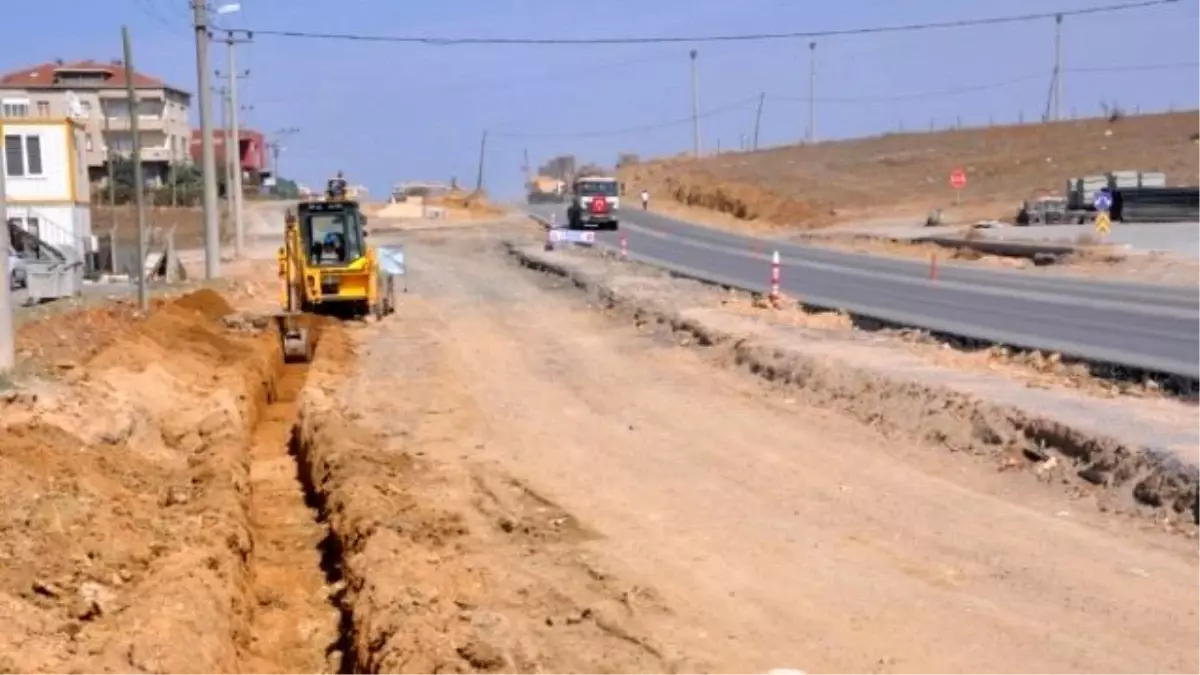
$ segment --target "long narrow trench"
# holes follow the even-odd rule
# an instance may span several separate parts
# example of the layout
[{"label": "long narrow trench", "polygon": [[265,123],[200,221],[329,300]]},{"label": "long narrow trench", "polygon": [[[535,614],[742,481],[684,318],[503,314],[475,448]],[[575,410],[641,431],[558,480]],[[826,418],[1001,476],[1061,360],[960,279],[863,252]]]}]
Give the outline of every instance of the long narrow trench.
[{"label": "long narrow trench", "polygon": [[249,504],[253,543],[248,594],[249,626],[242,661],[242,672],[273,673],[342,673],[352,661],[345,651],[347,621],[339,608],[340,576],[340,553],[329,549],[333,539],[323,521],[321,505],[313,498],[303,466],[294,455],[299,395],[305,383],[309,364],[282,364],[268,405],[252,438]]}]

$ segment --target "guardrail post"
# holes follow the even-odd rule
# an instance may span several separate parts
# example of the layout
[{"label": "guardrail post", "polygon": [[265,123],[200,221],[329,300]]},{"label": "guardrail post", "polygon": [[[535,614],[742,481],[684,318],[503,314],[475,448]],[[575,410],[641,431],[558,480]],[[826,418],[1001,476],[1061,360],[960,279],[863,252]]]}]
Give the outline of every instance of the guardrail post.
[{"label": "guardrail post", "polygon": [[623,260],[628,260],[628,239],[626,233],[622,233],[620,239],[620,253]]}]

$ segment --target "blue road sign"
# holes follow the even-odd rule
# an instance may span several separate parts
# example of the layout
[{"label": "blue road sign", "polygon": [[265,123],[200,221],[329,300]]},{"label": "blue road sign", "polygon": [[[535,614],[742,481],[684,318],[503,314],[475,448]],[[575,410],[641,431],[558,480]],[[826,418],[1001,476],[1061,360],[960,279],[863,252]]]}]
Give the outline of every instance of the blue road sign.
[{"label": "blue road sign", "polygon": [[1101,211],[1107,211],[1111,209],[1112,203],[1112,197],[1111,193],[1105,190],[1101,190],[1095,194],[1093,204],[1096,210]]}]

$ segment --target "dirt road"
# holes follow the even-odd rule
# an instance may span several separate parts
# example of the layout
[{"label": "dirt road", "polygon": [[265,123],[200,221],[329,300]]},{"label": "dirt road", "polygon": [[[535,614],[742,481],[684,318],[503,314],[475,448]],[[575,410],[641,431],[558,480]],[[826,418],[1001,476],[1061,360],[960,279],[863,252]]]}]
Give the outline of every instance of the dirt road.
[{"label": "dirt road", "polygon": [[[439,481],[456,472],[503,472],[581,529],[570,545],[607,574],[669,609],[635,613],[644,630],[703,668],[752,672],[783,666],[813,671],[1141,672],[1197,670],[1197,559],[1194,540],[1141,531],[1127,522],[1076,508],[1056,494],[1031,489],[975,460],[892,439],[834,412],[804,408],[777,390],[616,322],[587,306],[583,297],[505,261],[494,236],[463,232],[410,235],[407,241],[411,291],[393,319],[351,332],[359,354],[358,369],[339,396],[380,439],[404,439],[421,459],[445,467]],[[527,556],[506,559],[521,589],[537,577],[580,592],[592,586],[561,573],[562,560],[529,546]],[[672,661],[631,657],[607,661],[615,670],[668,668]],[[582,641],[573,646],[591,669],[606,661],[586,659],[589,648],[605,654],[610,647]]]}]

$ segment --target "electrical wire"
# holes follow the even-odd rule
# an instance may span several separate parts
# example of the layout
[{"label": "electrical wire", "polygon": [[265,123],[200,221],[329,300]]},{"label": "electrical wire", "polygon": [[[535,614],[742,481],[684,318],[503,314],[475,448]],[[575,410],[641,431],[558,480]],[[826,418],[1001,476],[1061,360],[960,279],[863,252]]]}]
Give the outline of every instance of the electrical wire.
[{"label": "electrical wire", "polygon": [[1137,2],[1129,2],[1069,10],[1049,11],[973,19],[810,31],[693,36],[600,37],[595,38],[467,37],[394,36],[373,34],[261,29],[252,30],[257,35],[287,38],[420,44],[438,46],[479,45],[616,45],[662,43],[699,43],[756,41],[827,37],[838,37],[970,27],[1029,22],[1071,16],[1091,15],[1177,4],[1180,0],[1142,0]]},{"label": "electrical wire", "polygon": [[618,136],[657,130],[690,123],[695,119],[703,119],[746,107],[759,100],[760,94],[701,112],[694,116],[682,117],[666,121],[610,130],[552,133],[544,133],[501,131],[489,132],[489,136],[506,138],[535,139],[592,138],[599,137]]},{"label": "electrical wire", "polygon": [[[578,65],[550,70],[524,76],[464,82],[405,87],[405,95],[443,94],[464,91],[478,92],[482,90],[559,80],[570,75],[598,70],[613,72],[636,66],[666,62],[677,58],[677,53],[657,52],[657,53],[619,61],[596,62],[586,65]],[[296,96],[274,97],[255,100],[256,104],[278,104],[293,103],[309,99],[301,94]]]},{"label": "electrical wire", "polygon": [[[1026,82],[1043,80],[1047,75],[1041,73],[981,84],[877,97],[819,97],[814,100],[819,103],[883,103],[910,100],[930,99],[1002,88]],[[489,134],[496,137],[532,139],[544,138],[551,139],[603,137],[625,135],[690,124],[693,117],[688,116],[669,120],[620,129],[555,133],[497,131]],[[1200,67],[1200,62],[1151,64],[1063,69],[1063,73],[1100,73],[1174,69]],[[704,111],[696,116],[698,120],[746,107],[759,100],[758,95]],[[770,101],[792,103],[809,103],[808,97],[790,97],[765,94],[765,100]]]},{"label": "electrical wire", "polygon": [[[1046,76],[1045,72],[987,83],[959,86],[940,89],[881,96],[847,97],[816,97],[813,101],[819,103],[880,103],[927,99],[973,93],[1004,88],[1031,81],[1042,81]],[[1124,66],[1095,67],[1062,69],[1062,73],[1099,73],[1165,70],[1200,67],[1200,61],[1186,63],[1152,64]],[[810,102],[810,97],[792,97],[771,95],[770,100],[785,102]]]},{"label": "electrical wire", "polygon": [[135,0],[134,5],[140,12],[151,18],[163,26],[170,32],[187,37],[190,37],[186,31],[159,12],[157,8],[153,7],[149,0]]}]

